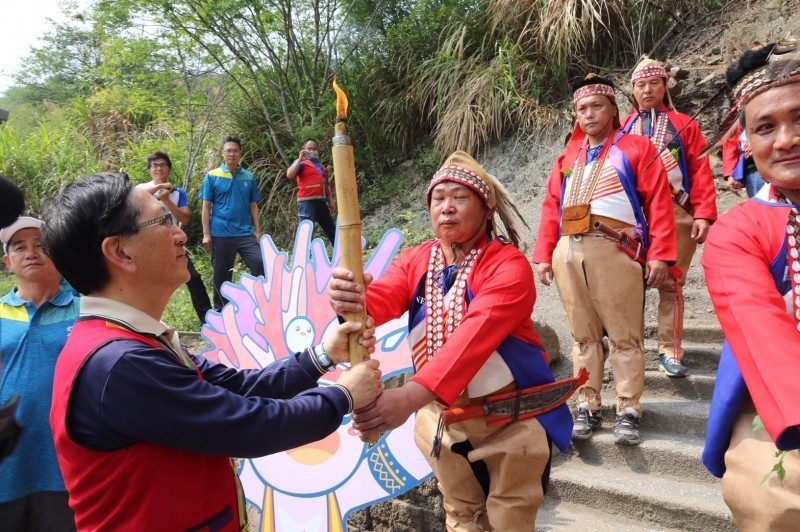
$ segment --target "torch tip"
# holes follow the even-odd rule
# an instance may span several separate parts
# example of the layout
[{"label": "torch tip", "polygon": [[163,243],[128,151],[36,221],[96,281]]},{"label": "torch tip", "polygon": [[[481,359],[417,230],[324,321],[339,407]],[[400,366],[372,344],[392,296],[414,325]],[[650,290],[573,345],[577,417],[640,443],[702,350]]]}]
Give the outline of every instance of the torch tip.
[{"label": "torch tip", "polygon": [[336,108],[337,116],[337,121],[344,120],[347,118],[348,100],[346,95],[338,84],[335,76],[332,84],[337,96]]}]

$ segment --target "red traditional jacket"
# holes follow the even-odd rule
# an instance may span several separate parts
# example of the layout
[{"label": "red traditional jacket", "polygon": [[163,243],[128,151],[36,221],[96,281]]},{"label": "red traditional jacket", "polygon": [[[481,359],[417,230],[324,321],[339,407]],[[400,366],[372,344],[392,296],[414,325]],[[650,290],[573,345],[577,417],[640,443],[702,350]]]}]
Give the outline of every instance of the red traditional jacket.
[{"label": "red traditional jacket", "polygon": [[[676,155],[676,160],[682,176],[682,189],[688,192],[694,219],[705,219],[713,221],[717,219],[716,196],[716,188],[708,157],[700,158],[698,157],[708,146],[697,122],[687,115],[663,107],[657,111],[659,116],[667,115],[669,122],[667,137],[667,150]],[[631,113],[625,120],[623,128],[626,132],[630,132],[634,124],[640,117],[640,113]]]},{"label": "red traditional jacket", "polygon": [[[671,196],[664,167],[657,159],[658,155],[652,143],[643,137],[612,132],[608,140],[614,141],[604,164],[613,167],[631,203],[637,222],[643,230],[644,242],[649,249],[648,259],[674,263],[676,259],[675,223]],[[561,214],[566,184],[565,176],[571,171],[580,150],[583,134],[570,141],[555,163],[547,184],[546,196],[542,205],[542,217],[532,259],[534,263],[551,263],[553,252],[561,235]]]},{"label": "red traditional jacket", "polygon": [[[776,202],[772,187],[767,185],[753,198],[734,207],[710,230],[701,262],[705,270],[707,286],[724,334],[747,389],[766,429],[778,448],[786,450],[800,448],[800,410],[797,405],[800,394],[800,334],[794,308],[788,309],[784,295],[792,290],[791,276],[800,275],[787,267],[787,221],[792,205]],[[736,402],[724,418],[728,422],[720,430],[710,431],[709,437],[728,438],[737,406]],[[735,385],[732,378],[722,382],[718,379],[711,410],[716,413],[719,396]]]},{"label": "red traditional jacket", "polygon": [[[413,375],[412,380],[436,394],[441,402],[449,406],[461,395],[494,353],[498,353],[510,370],[518,389],[555,382],[540,338],[534,331],[531,317],[536,297],[536,293],[532,269],[524,254],[512,245],[495,240],[486,239],[478,246],[481,250],[466,281],[467,310],[460,323],[438,351]],[[435,240],[405,250],[367,290],[367,308],[378,326],[409,311],[409,330],[425,326],[426,311],[424,297],[417,288],[425,284],[431,252]],[[568,447],[572,428],[572,420],[566,404],[537,417],[556,445],[563,450]]]}]

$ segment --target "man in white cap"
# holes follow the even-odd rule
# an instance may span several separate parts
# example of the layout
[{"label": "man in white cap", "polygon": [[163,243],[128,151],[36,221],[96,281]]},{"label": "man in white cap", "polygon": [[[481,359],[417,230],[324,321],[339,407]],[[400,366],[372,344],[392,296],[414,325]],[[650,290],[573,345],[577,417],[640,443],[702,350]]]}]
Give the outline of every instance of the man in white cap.
[{"label": "man in white cap", "polygon": [[[549,384],[554,381],[541,340],[533,330],[531,316],[535,300],[535,287],[531,266],[517,247],[520,235],[511,212],[516,210],[505,188],[468,154],[457,150],[434,175],[426,193],[436,239],[405,250],[368,289],[365,302],[369,314],[380,324],[409,312],[409,335],[415,371],[411,380],[400,388],[385,390],[373,406],[354,415],[355,426],[365,438],[399,426],[416,411],[415,441],[434,471],[443,494],[447,531],[532,531],[548,480],[551,441],[562,450],[568,447],[572,424],[567,406],[554,400],[545,401],[538,415],[526,418],[517,407],[506,424],[492,425],[484,417],[444,425],[444,408],[483,404],[491,395]],[[328,292],[334,310],[339,314],[360,309],[360,295],[349,271],[336,268]],[[495,212],[505,224],[511,243],[495,233]]]},{"label": "man in white cap", "polygon": [[4,253],[3,262],[15,276],[18,285],[0,299],[0,355],[2,359],[2,372],[0,376],[0,405],[20,396],[16,415],[24,431],[13,453],[0,464],[0,528],[18,531],[75,530],[73,513],[68,504],[68,496],[58,465],[49,420],[55,363],[79,312],[79,300],[72,290],[60,285],[61,276],[48,256],[43,252],[40,242],[41,221],[31,217],[21,217],[0,232]]},{"label": "man in white cap", "polygon": [[[704,242],[710,226],[717,218],[715,185],[708,158],[698,156],[708,147],[698,123],[690,117],[675,110],[670,96],[667,71],[663,63],[645,57],[635,68],[631,79],[635,111],[626,118],[624,128],[625,132],[649,137],[666,169],[673,200],[673,209],[676,225],[677,265],[683,275],[679,283],[683,287],[697,245]],[[670,377],[685,377],[689,371],[683,363],[683,353],[676,332],[682,330],[683,311],[676,302],[676,285],[673,279],[669,278],[659,286],[658,337],[659,368]]]}]

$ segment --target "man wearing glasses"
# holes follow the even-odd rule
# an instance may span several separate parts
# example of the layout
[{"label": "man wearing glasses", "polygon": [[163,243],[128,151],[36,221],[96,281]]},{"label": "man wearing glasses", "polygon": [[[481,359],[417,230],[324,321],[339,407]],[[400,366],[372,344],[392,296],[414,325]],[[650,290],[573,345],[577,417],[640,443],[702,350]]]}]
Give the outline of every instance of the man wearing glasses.
[{"label": "man wearing glasses", "polygon": [[261,235],[259,210],[257,202],[261,199],[253,174],[239,165],[242,155],[240,138],[228,135],[222,142],[223,165],[205,174],[200,196],[203,201],[202,209],[203,245],[211,251],[213,269],[214,307],[219,311],[227,301],[221,294],[221,287],[224,282],[232,280],[232,271],[237,253],[239,253],[253,276],[263,275],[264,270],[259,241]]},{"label": "man wearing glasses", "polygon": [[[173,224],[171,213],[146,191],[133,187],[126,175],[109,173],[90,176],[69,184],[46,208],[42,246],[68,281],[82,294],[79,317],[56,363],[50,419],[56,451],[78,530],[215,530],[229,532],[244,530],[246,516],[243,495],[229,457],[254,457],[285,450],[319,440],[335,431],[348,413],[373,403],[381,390],[378,360],[370,360],[342,373],[336,384],[320,387],[316,381],[340,363],[349,361],[347,334],[359,329],[362,324],[342,324],[320,344],[260,370],[235,370],[190,354],[181,345],[177,333],[160,319],[173,292],[188,279],[183,231]],[[374,326],[369,318],[362,345],[373,351]]]},{"label": "man wearing glasses", "polygon": [[[185,227],[189,222],[191,215],[187,194],[182,188],[174,186],[169,180],[172,164],[168,154],[157,150],[147,158],[148,171],[152,179],[150,183],[136,185],[152,195],[164,205],[171,213],[173,224],[180,224]],[[189,291],[192,303],[201,325],[205,322],[206,312],[211,309],[211,303],[201,276],[197,271],[191,259],[187,253],[187,266],[190,276],[186,284]]]}]

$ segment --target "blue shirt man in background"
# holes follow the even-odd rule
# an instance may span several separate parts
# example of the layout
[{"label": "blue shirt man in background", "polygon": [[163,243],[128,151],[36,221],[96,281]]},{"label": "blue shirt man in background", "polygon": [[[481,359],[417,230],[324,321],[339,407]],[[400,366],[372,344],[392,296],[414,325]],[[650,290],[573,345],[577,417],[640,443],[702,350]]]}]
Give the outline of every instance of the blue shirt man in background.
[{"label": "blue shirt man in background", "polygon": [[263,275],[264,269],[259,243],[261,235],[259,210],[257,202],[261,199],[256,182],[252,173],[239,166],[242,155],[241,142],[238,137],[228,136],[223,140],[222,147],[223,164],[205,175],[200,195],[203,201],[202,208],[203,246],[211,250],[213,270],[214,300],[214,309],[219,310],[228,301],[220,295],[223,282],[232,280],[232,271],[238,251],[253,276]]},{"label": "blue shirt man in background", "polygon": [[17,286],[0,299],[0,354],[2,358],[2,372],[0,376],[0,405],[16,396],[20,397],[16,415],[23,428],[22,435],[13,453],[0,464],[0,529],[18,531],[75,530],[74,518],[57,460],[49,420],[55,363],[79,312],[79,299],[70,287],[61,284],[61,276],[48,256],[43,252],[40,242],[41,220],[29,217],[22,217],[0,232],[4,252],[3,263],[16,276]]}]

